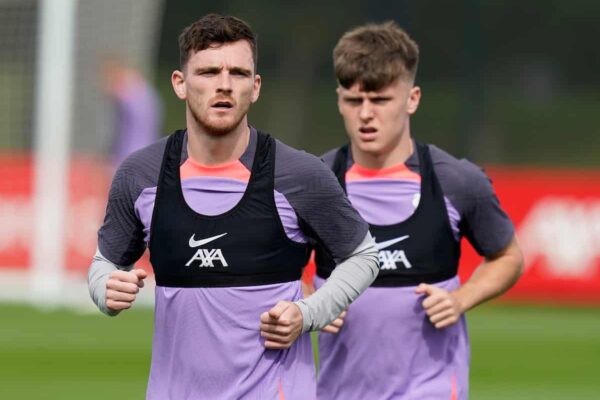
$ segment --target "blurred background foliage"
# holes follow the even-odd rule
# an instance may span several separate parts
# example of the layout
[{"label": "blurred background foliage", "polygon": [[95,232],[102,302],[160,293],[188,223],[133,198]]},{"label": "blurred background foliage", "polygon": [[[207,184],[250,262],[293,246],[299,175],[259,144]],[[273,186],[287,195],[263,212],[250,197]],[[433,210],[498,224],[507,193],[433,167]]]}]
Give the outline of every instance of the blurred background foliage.
[{"label": "blurred background foliage", "polygon": [[165,2],[165,6],[155,80],[167,107],[165,133],[184,125],[183,107],[171,92],[169,75],[178,64],[177,37],[181,29],[205,13],[214,12],[235,15],[248,21],[259,36],[259,71],[263,79],[261,99],[251,110],[250,122],[290,144],[319,154],[345,140],[342,123],[337,112],[331,52],[342,32],[356,25],[393,19],[406,29],[420,46],[421,58],[417,82],[424,92],[420,108],[413,119],[412,134],[420,140],[434,143],[455,154],[482,163],[564,166],[599,166],[600,143],[598,110],[600,106],[600,50],[595,43],[600,34],[600,2],[592,0],[532,0],[527,2],[508,0],[441,2],[430,0],[362,1],[358,0],[300,3],[288,1],[258,0],[251,2],[232,0],[218,4],[192,1]]},{"label": "blurred background foliage", "polygon": [[[363,23],[396,20],[420,44],[421,60],[417,81],[424,92],[420,109],[413,119],[412,134],[420,140],[435,143],[458,156],[465,156],[479,163],[492,164],[596,167],[599,163],[600,143],[598,110],[600,106],[600,49],[595,43],[600,36],[600,2],[596,0],[528,0],[464,0],[453,2],[426,0],[346,0],[294,2],[287,0],[270,0],[206,2],[179,0],[162,2],[154,30],[146,34],[154,49],[151,65],[138,66],[157,87],[166,109],[163,132],[167,134],[184,126],[184,107],[174,95],[170,85],[170,74],[178,65],[178,35],[184,27],[208,12],[237,15],[249,22],[259,37],[259,71],[263,78],[262,99],[250,110],[251,123],[290,144],[318,154],[345,141],[342,123],[337,112],[331,52],[342,32]],[[0,103],[3,119],[0,124],[0,150],[29,149],[32,141],[30,117],[22,115],[32,101],[34,84],[30,71],[14,71],[14,60],[2,60],[0,93],[8,94]],[[16,15],[34,22],[36,17],[36,0],[0,0],[0,43],[0,50],[27,59],[34,58],[35,23],[9,24]],[[108,155],[109,149],[104,120],[98,117],[95,126],[82,127],[76,124],[75,150]],[[81,75],[76,79],[83,82],[75,100],[90,105],[88,98],[100,96],[93,76]],[[129,7],[131,24],[136,23],[136,4]],[[32,33],[24,36],[13,30],[25,27]],[[78,25],[92,24],[96,21],[80,19]],[[122,46],[127,52],[127,37],[122,37]],[[101,38],[81,37],[82,42]]]}]

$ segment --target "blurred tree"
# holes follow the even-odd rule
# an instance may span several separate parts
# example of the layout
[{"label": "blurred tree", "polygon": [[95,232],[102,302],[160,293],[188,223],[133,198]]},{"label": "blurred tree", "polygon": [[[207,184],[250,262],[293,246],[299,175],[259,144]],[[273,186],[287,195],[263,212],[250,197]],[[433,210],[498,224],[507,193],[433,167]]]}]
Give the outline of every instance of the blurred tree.
[{"label": "blurred tree", "polygon": [[331,52],[340,35],[351,27],[371,21],[397,20],[417,40],[421,49],[421,62],[417,80],[424,93],[422,104],[414,120],[414,133],[420,140],[435,142],[457,154],[468,156],[476,161],[517,163],[599,165],[600,135],[596,134],[596,108],[600,104],[599,85],[600,50],[595,44],[595,38],[600,37],[600,2],[593,0],[573,0],[569,2],[554,0],[503,0],[444,2],[429,0],[359,0],[299,3],[290,1],[256,0],[250,3],[238,0],[209,4],[187,0],[166,3],[160,47],[159,86],[167,102],[167,130],[181,126],[183,119],[182,107],[171,93],[169,75],[178,63],[177,36],[182,28],[200,16],[211,11],[236,15],[248,21],[259,35],[259,71],[264,77],[263,95],[251,112],[251,122],[291,144],[319,153],[343,141],[343,130],[335,104],[335,83],[332,70]]}]

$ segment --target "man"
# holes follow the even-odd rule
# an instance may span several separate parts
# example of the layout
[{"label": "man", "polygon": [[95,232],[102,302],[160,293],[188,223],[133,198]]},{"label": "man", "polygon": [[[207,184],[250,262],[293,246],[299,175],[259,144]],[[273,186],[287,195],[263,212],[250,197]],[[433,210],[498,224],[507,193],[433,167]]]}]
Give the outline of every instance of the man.
[{"label": "man", "polygon": [[128,65],[123,61],[116,58],[109,58],[104,62],[102,71],[105,91],[114,108],[115,115],[114,136],[112,140],[111,153],[114,168],[118,167],[128,155],[139,149],[143,148],[159,139],[162,120],[162,106],[161,101],[153,87],[138,70]]},{"label": "man", "polygon": [[[339,322],[328,326],[327,331],[340,333],[319,335],[320,368],[317,394],[320,400],[341,399],[466,399],[468,395],[469,348],[464,312],[505,291],[515,283],[522,271],[522,255],[515,239],[513,226],[501,208],[489,180],[481,170],[466,160],[459,160],[433,145],[422,145],[411,138],[410,117],[418,108],[421,95],[420,87],[414,85],[419,53],[416,43],[394,22],[359,27],[344,34],[335,48],[333,55],[338,87],[338,105],[351,144],[328,152],[323,158],[336,174],[351,202],[370,225],[370,230],[377,243],[382,270],[374,283],[347,311],[343,326]],[[464,235],[485,260],[462,287],[456,275],[460,256],[460,240]],[[320,288],[336,265],[324,249],[317,249],[315,286]]]},{"label": "man", "polygon": [[[147,399],[309,399],[315,396],[313,357],[309,336],[300,334],[326,326],[375,279],[378,271],[377,253],[366,224],[349,204],[331,171],[317,158],[291,148],[247,125],[247,110],[259,97],[261,78],[256,72],[256,38],[246,23],[234,17],[208,14],[185,29],[179,39],[182,68],[171,75],[175,94],[186,103],[186,129],[133,154],[119,167],[112,185],[105,220],[99,232],[98,251],[89,272],[90,294],[101,310],[112,316],[132,305],[147,273],[131,266],[148,246],[157,284],[152,362],[147,392]],[[300,276],[312,243],[319,243],[335,260],[344,260],[329,281],[308,300],[301,300]]]}]

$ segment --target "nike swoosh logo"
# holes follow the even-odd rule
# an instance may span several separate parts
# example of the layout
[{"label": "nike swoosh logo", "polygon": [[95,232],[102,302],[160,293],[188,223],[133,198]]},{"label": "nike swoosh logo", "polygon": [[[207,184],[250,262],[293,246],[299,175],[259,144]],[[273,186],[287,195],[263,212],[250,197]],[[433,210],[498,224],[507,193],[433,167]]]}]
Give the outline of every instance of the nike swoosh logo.
[{"label": "nike swoosh logo", "polygon": [[378,243],[375,244],[376,248],[380,251],[392,245],[407,239],[409,238],[409,234],[401,237],[382,242]]},{"label": "nike swoosh logo", "polygon": [[194,238],[195,234],[192,235],[189,240],[189,246],[192,248],[199,247],[205,244],[209,243],[226,235],[228,234],[226,233],[223,234],[204,239],[198,240],[194,240]]}]

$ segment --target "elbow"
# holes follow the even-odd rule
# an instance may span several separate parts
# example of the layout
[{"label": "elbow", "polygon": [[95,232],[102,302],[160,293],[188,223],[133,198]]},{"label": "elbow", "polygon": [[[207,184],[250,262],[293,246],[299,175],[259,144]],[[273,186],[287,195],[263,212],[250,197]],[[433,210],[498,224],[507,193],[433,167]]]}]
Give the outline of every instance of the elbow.
[{"label": "elbow", "polygon": [[377,249],[374,244],[373,244],[364,255],[374,264],[379,268],[379,253]]},{"label": "elbow", "polygon": [[525,269],[525,259],[523,253],[521,249],[517,244],[514,248],[513,254],[512,254],[514,266],[515,273],[514,279],[515,283],[524,273]]},{"label": "elbow", "polygon": [[503,255],[510,260],[510,264],[512,267],[513,272],[514,280],[513,284],[517,282],[520,277],[524,274],[525,268],[525,257],[516,237],[514,235],[511,242],[505,250]]},{"label": "elbow", "polygon": [[517,279],[521,277],[524,274],[525,270],[525,261],[522,253],[520,253],[520,256],[517,261]]},{"label": "elbow", "polygon": [[376,247],[374,240],[372,244],[365,253],[365,259],[367,259],[369,263],[370,268],[374,275],[373,280],[376,278],[380,270],[379,252]]},{"label": "elbow", "polygon": [[378,274],[380,269],[379,254],[375,241],[368,231],[365,237],[353,255],[360,258],[362,267],[367,267],[371,274],[371,279],[374,281]]}]

